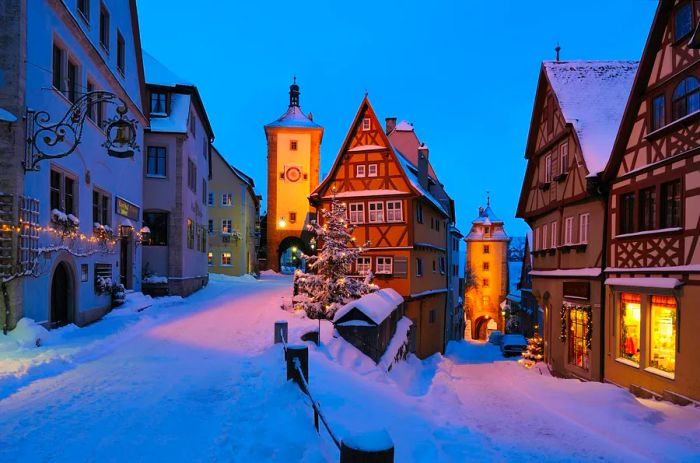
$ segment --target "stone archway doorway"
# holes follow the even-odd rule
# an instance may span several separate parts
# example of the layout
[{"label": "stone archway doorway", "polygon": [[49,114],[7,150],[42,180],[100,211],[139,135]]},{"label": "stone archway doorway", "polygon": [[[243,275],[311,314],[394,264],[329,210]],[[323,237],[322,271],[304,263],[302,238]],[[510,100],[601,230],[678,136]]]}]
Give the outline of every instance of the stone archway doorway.
[{"label": "stone archway doorway", "polygon": [[280,272],[286,274],[292,274],[297,269],[305,270],[306,262],[302,257],[302,253],[308,253],[304,243],[299,237],[287,237],[280,242],[278,250]]},{"label": "stone archway doorway", "polygon": [[73,304],[73,296],[72,292],[74,287],[72,276],[67,264],[61,261],[54,270],[51,280],[51,288],[50,295],[51,299],[50,318],[50,328],[55,328],[66,325],[72,321],[73,311],[72,302]]},{"label": "stone archway doorway", "polygon": [[498,326],[496,320],[495,320],[489,316],[482,316],[477,318],[474,322],[473,333],[473,339],[484,340],[488,339],[488,335],[493,331],[497,330]]}]

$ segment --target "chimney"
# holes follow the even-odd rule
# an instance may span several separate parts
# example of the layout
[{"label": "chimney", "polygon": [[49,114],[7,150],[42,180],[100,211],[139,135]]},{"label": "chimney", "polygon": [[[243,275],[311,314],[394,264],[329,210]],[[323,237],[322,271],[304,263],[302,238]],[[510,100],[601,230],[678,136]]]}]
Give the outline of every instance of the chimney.
[{"label": "chimney", "polygon": [[309,112],[307,116],[309,120],[313,121],[313,113],[311,112]]},{"label": "chimney", "polygon": [[397,118],[395,117],[388,117],[386,118],[385,119],[385,131],[387,135],[392,131],[395,129],[396,125]]},{"label": "chimney", "polygon": [[428,170],[428,162],[429,150],[427,146],[422,143],[418,150],[418,159],[417,163],[418,177],[419,184],[427,191],[429,191]]}]

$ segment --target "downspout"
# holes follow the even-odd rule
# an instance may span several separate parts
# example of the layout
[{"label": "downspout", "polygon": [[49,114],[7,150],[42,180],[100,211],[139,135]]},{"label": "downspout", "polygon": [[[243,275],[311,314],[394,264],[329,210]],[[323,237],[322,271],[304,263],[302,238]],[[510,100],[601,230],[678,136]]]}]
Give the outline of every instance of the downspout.
[{"label": "downspout", "polygon": [[601,256],[601,273],[599,277],[601,286],[600,290],[601,294],[600,299],[600,334],[601,338],[600,343],[600,365],[599,369],[600,375],[600,381],[604,383],[605,377],[605,369],[606,347],[607,346],[605,329],[606,323],[606,298],[605,275],[605,269],[607,266],[608,240],[608,198],[609,194],[607,189],[602,185],[597,188],[604,202],[603,233],[603,244]]}]

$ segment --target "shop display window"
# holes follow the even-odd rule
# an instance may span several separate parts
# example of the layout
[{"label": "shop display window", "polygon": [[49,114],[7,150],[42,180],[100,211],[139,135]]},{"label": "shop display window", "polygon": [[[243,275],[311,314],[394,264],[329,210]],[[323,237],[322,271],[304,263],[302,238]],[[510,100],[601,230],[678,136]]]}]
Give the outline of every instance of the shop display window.
[{"label": "shop display window", "polygon": [[620,296],[620,340],[619,353],[620,357],[638,364],[640,360],[641,334],[641,295],[632,293],[622,293]]},{"label": "shop display window", "polygon": [[649,362],[649,366],[673,374],[675,371],[677,326],[677,308],[675,298],[671,296],[665,296],[651,295],[651,353]]},{"label": "shop display window", "polygon": [[579,307],[569,309],[569,362],[581,368],[589,370],[589,352],[587,342],[588,332],[588,311]]}]

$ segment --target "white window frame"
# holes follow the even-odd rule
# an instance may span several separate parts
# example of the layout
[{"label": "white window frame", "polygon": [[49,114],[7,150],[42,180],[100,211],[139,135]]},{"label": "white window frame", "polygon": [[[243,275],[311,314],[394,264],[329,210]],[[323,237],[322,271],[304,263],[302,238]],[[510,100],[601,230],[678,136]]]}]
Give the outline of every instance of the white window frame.
[{"label": "white window frame", "polygon": [[558,223],[557,221],[553,221],[550,226],[551,232],[551,239],[550,244],[552,248],[556,248],[558,245],[558,232],[557,234]]},{"label": "white window frame", "polygon": [[[233,207],[233,193],[222,193],[221,196],[221,207]],[[227,197],[230,201],[227,205],[226,199]]]},{"label": "white window frame", "polygon": [[[231,234],[233,229],[232,226],[232,220],[230,219],[222,219],[221,222],[221,233],[224,234]],[[228,227],[228,231],[226,230]]]},{"label": "white window frame", "polygon": [[[361,224],[365,223],[365,214],[364,203],[349,203],[348,207],[349,219],[351,224]],[[353,206],[357,210],[353,211]]]},{"label": "white window frame", "polygon": [[579,215],[579,243],[584,244],[588,244],[588,233],[590,213],[583,213]]},{"label": "white window frame", "polygon": [[559,151],[560,155],[560,174],[567,174],[569,167],[569,155],[568,142],[565,142],[560,145]]},{"label": "white window frame", "polygon": [[370,164],[368,164],[367,171],[367,177],[377,177],[378,175],[378,164],[374,163]]},{"label": "white window frame", "polygon": [[367,117],[364,117],[362,123],[362,131],[370,131],[371,129],[371,119]]},{"label": "white window frame", "polygon": [[547,243],[549,230],[547,224],[542,225],[542,249],[548,249],[548,241]]},{"label": "white window frame", "polygon": [[540,229],[539,227],[535,227],[534,233],[535,237],[534,241],[535,241],[534,245],[534,249],[535,251],[539,251],[540,249]]},{"label": "white window frame", "polygon": [[545,156],[545,178],[544,182],[549,184],[552,180],[552,166],[553,168],[552,159],[552,155],[553,154],[549,153]]},{"label": "white window frame", "polygon": [[366,166],[363,164],[359,164],[357,165],[356,166],[356,175],[354,175],[358,178],[365,178],[366,176]]},{"label": "white window frame", "polygon": [[372,258],[368,256],[361,256],[356,258],[356,273],[363,276],[367,274],[371,271],[372,262]]},{"label": "white window frame", "polygon": [[392,200],[390,201],[386,201],[386,221],[390,223],[399,223],[403,222],[403,200]]},{"label": "white window frame", "polygon": [[[232,267],[232,253],[230,252],[222,252],[220,261],[222,267]],[[228,254],[229,262],[228,264],[224,263],[224,258]]]},{"label": "white window frame", "polygon": [[384,206],[384,202],[380,201],[368,202],[368,223],[385,223]]},{"label": "white window frame", "polygon": [[565,218],[564,245],[573,245],[573,237],[574,217],[570,216]]},{"label": "white window frame", "polygon": [[393,274],[393,257],[379,256],[381,257],[376,257],[376,274],[390,275]]}]

